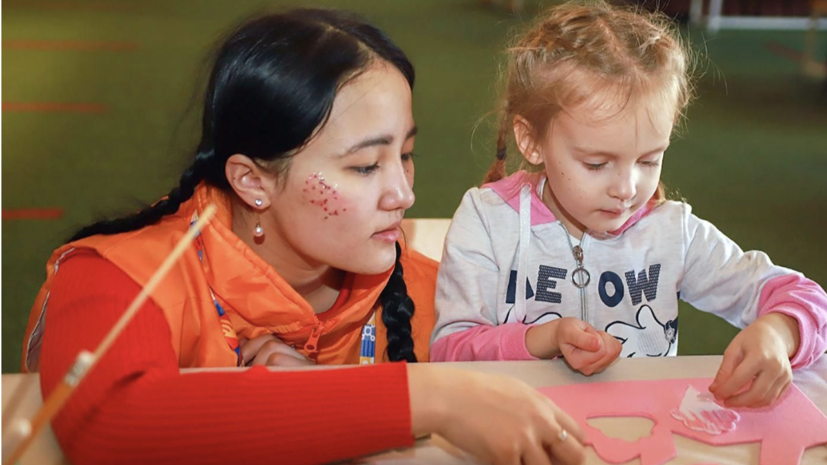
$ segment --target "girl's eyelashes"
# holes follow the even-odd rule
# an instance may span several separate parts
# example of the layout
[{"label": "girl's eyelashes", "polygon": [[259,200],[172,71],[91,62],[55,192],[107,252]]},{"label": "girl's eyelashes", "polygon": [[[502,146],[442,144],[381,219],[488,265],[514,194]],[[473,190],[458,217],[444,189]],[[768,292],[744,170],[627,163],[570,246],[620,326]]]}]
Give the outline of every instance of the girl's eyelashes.
[{"label": "girl's eyelashes", "polygon": [[[584,162],[584,164],[588,170],[593,171],[598,171],[604,168],[607,164],[606,162],[600,163],[590,163]],[[659,160],[641,160],[637,163],[644,167],[651,168],[658,167],[660,164]]]},{"label": "girl's eyelashes", "polygon": [[361,166],[351,167],[350,169],[360,174],[365,175],[369,175],[380,168],[378,162],[371,165],[365,166]]},{"label": "girl's eyelashes", "polygon": [[659,157],[646,159],[639,160],[639,164],[646,167],[657,167],[660,165],[661,161],[661,156],[657,156]]},{"label": "girl's eyelashes", "polygon": [[[358,166],[350,167],[349,169],[359,174],[364,175],[369,175],[371,174],[380,168],[380,166],[378,162],[373,163],[373,164],[365,166]],[[401,159],[404,164],[410,161],[419,156],[419,155],[413,152],[409,152],[401,154]]]}]

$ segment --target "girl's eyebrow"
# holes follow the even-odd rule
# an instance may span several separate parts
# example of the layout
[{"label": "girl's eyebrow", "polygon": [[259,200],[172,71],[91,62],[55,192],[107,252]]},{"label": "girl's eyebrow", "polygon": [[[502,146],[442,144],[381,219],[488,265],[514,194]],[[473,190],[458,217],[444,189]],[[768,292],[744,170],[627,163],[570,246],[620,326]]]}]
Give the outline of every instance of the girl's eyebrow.
[{"label": "girl's eyebrow", "polygon": [[[582,153],[582,154],[603,156],[615,158],[620,158],[622,155],[608,151],[601,151],[603,150],[594,151],[589,149],[577,147],[573,147],[573,150]],[[640,156],[642,157],[656,154],[665,151],[669,146],[668,142],[667,144],[658,148],[646,152]]]},{"label": "girl's eyebrow", "polygon": [[[343,155],[344,156],[349,155],[365,148],[383,145],[389,145],[394,141],[394,137],[391,135],[382,135],[380,136],[370,137],[350,147]],[[418,127],[416,126],[409,130],[405,138],[407,140],[415,136],[418,131]]]}]

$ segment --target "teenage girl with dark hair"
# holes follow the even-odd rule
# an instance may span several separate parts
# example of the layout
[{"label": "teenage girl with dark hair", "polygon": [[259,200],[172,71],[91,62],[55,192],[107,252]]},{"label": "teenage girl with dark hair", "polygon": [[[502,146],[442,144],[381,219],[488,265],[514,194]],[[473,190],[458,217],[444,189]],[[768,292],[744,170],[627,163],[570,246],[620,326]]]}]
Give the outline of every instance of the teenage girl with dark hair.
[{"label": "teenage girl with dark hair", "polygon": [[[40,372],[43,393],[48,395],[81,349],[94,348],[209,203],[218,206],[218,212],[52,424],[56,436],[71,463],[206,463],[245,462],[314,463],[354,457],[389,448],[411,446],[415,435],[438,433],[460,447],[495,463],[577,463],[583,459],[579,428],[550,401],[519,381],[434,366],[385,362],[429,360],[428,343],[432,327],[436,263],[399,243],[399,223],[413,201],[413,148],[416,131],[410,103],[415,71],[405,55],[378,29],[345,13],[325,10],[296,10],[248,21],[232,33],[218,50],[204,100],[202,136],[192,164],[165,198],[134,215],[87,226],[53,254],[47,266],[48,277],[33,306],[24,346],[24,370]],[[207,367],[371,364],[376,366],[340,370],[223,372],[180,374],[179,368]]]}]

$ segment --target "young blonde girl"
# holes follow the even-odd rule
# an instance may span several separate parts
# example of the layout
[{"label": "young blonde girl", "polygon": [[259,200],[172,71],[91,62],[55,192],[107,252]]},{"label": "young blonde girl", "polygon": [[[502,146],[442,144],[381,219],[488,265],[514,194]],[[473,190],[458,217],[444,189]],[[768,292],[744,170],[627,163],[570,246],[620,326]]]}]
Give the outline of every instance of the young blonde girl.
[{"label": "young blonde girl", "polygon": [[[797,272],[774,265],[763,251],[745,252],[711,224],[693,215],[688,204],[666,200],[660,180],[661,168],[673,129],[691,98],[690,60],[674,30],[663,17],[599,3],[582,5],[568,3],[552,9],[510,49],[496,159],[482,187],[468,190],[454,217],[440,267],[436,299],[437,322],[431,341],[431,360],[511,360],[562,357],[575,369],[587,375],[603,370],[617,358],[677,355],[679,298],[743,328],[728,347],[711,391],[732,406],[757,406],[771,403],[791,384],[791,369],[808,365],[827,349],[827,298],[822,288]],[[528,168],[504,177],[509,132]]]}]

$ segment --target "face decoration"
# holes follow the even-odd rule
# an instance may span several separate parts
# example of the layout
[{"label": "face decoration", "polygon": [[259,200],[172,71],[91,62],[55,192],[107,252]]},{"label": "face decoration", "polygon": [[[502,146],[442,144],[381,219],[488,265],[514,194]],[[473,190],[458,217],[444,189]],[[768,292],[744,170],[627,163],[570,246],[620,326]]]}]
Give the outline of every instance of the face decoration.
[{"label": "face decoration", "polygon": [[338,184],[329,184],[325,179],[323,173],[317,172],[310,175],[306,181],[306,186],[302,191],[310,195],[309,203],[316,206],[325,212],[325,220],[332,216],[336,216],[347,211],[347,207],[341,207],[339,200]]}]

